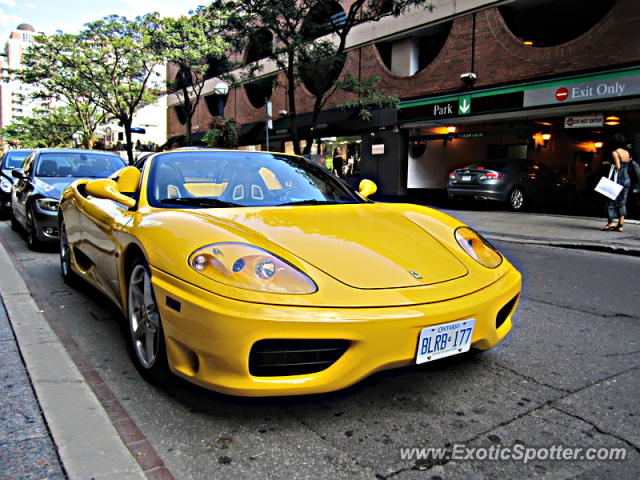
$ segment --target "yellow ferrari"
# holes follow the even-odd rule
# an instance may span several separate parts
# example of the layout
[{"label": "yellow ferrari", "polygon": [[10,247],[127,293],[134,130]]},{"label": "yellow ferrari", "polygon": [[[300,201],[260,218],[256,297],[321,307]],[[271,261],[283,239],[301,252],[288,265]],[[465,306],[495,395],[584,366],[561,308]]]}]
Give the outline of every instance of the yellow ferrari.
[{"label": "yellow ferrari", "polygon": [[493,246],[466,225],[436,210],[416,205],[375,203],[366,198],[377,190],[374,183],[363,179],[357,193],[325,169],[302,158],[278,153],[213,150],[183,150],[156,154],[148,158],[142,170],[126,166],[107,179],[76,181],[63,192],[59,212],[61,274],[67,281],[81,276],[115,302],[129,321],[132,357],[139,371],[150,380],[165,376],[168,370],[198,385],[228,394],[254,396],[308,394],[342,389],[379,370],[427,362],[474,349],[486,350],[498,344],[510,331],[521,288],[521,275]]}]

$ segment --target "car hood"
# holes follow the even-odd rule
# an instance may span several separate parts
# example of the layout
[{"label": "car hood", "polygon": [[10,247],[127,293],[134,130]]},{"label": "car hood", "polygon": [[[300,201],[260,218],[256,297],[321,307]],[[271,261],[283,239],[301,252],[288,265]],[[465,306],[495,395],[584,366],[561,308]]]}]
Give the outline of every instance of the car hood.
[{"label": "car hood", "polygon": [[[193,213],[208,222],[224,223],[225,228],[233,230],[262,247],[267,247],[270,241],[346,285],[361,289],[378,289],[423,286],[450,281],[468,274],[466,266],[449,250],[428,232],[406,217],[376,204],[279,207],[258,209],[199,210]],[[257,241],[256,236],[264,240]]]},{"label": "car hood", "polygon": [[36,187],[44,196],[57,199],[60,199],[63,190],[73,182],[77,180],[77,178],[69,177],[36,177],[34,182]]}]

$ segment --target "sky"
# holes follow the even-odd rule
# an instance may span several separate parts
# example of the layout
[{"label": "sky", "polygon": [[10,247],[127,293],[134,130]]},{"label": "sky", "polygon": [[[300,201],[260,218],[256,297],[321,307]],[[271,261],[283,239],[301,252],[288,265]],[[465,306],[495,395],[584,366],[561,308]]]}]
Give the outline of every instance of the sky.
[{"label": "sky", "polygon": [[108,15],[115,14],[131,18],[150,12],[157,11],[163,16],[177,16],[185,14],[202,4],[207,4],[207,0],[109,0],[105,2],[90,0],[0,0],[0,52],[9,37],[9,33],[22,23],[27,23],[33,26],[37,32],[51,34],[58,30],[68,33],[77,33],[85,23],[96,20]]}]

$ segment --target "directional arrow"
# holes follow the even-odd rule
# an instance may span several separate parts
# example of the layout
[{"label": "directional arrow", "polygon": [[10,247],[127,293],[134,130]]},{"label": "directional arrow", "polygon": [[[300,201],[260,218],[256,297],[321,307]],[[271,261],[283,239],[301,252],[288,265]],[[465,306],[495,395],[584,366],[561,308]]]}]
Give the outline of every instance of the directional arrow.
[{"label": "directional arrow", "polygon": [[463,96],[465,97],[460,97],[459,102],[459,114],[463,115],[466,114],[470,113],[471,107],[470,97],[468,96]]}]

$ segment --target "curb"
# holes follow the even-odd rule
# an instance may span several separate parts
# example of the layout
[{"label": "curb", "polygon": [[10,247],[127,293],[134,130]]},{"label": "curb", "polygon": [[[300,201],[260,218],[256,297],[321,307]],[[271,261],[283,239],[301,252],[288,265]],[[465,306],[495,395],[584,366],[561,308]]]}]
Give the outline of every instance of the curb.
[{"label": "curb", "polygon": [[37,306],[20,274],[12,263],[9,255],[0,241],[0,270],[3,280],[0,286],[0,293],[35,392],[64,468],[70,479],[145,479],[145,474],[121,439],[103,408],[44,316],[44,312]]},{"label": "curb", "polygon": [[564,240],[548,240],[517,236],[507,236],[489,232],[482,235],[490,240],[522,244],[527,244],[548,246],[590,251],[595,251],[629,256],[640,257],[640,248],[629,247],[620,245],[601,244],[593,243],[579,242]]}]

